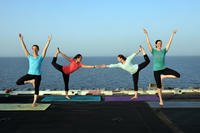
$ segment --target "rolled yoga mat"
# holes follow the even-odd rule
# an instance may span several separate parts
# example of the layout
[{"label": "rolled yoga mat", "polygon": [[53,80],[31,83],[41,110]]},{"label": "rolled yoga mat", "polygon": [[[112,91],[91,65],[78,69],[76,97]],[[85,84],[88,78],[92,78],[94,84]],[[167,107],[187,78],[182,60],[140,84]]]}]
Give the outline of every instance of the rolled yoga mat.
[{"label": "rolled yoga mat", "polygon": [[130,99],[134,96],[105,96],[104,101],[114,101],[112,102],[117,101],[115,102],[120,101],[157,101],[160,99],[156,96],[140,96],[136,99]]}]

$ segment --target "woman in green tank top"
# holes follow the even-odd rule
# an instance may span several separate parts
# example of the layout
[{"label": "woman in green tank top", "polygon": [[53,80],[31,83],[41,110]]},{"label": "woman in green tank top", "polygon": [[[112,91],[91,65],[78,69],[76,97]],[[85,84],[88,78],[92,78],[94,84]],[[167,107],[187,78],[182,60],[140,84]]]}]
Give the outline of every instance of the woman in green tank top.
[{"label": "woman in green tank top", "polygon": [[162,47],[162,41],[160,40],[156,40],[155,45],[156,43],[156,48],[153,48],[151,44],[149,39],[147,30],[145,29],[144,28],[144,33],[146,37],[146,39],[148,46],[149,50],[152,54],[153,58],[153,66],[154,76],[157,86],[157,92],[160,100],[159,104],[162,106],[163,106],[162,93],[162,83],[163,79],[168,78],[180,78],[180,74],[177,72],[171,69],[166,67],[165,64],[165,56],[169,49],[171,45],[171,43],[173,39],[173,37],[176,33],[176,31],[173,31],[167,44],[165,48],[163,50]]}]

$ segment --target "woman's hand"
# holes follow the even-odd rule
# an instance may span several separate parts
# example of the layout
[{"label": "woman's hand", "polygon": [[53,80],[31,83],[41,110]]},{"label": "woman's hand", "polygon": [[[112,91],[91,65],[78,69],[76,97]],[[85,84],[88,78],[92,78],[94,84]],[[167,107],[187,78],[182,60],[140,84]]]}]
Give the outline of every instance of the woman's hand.
[{"label": "woman's hand", "polygon": [[19,39],[22,40],[23,40],[23,37],[21,33],[19,33]]},{"label": "woman's hand", "polygon": [[142,29],[144,30],[144,34],[148,34],[148,31],[146,29]]},{"label": "woman's hand", "polygon": [[107,65],[103,64],[104,65],[97,65],[96,68],[107,68]]},{"label": "woman's hand", "polygon": [[177,30],[175,30],[171,33],[174,34],[178,33],[177,32]]}]

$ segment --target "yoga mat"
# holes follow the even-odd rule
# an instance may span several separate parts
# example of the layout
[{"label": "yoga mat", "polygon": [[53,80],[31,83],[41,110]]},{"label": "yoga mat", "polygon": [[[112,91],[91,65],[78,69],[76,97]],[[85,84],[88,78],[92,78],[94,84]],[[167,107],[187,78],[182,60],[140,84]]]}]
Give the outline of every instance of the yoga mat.
[{"label": "yoga mat", "polygon": [[65,98],[65,96],[48,96],[44,97],[41,101],[44,102],[97,102],[101,101],[101,97],[99,96],[71,96],[70,99]]},{"label": "yoga mat", "polygon": [[[187,102],[183,101],[185,102],[181,101],[166,101],[165,103],[164,101],[164,106],[162,106],[162,108],[200,108],[200,102]],[[160,107],[159,102],[147,102],[151,108],[161,108],[161,106]]]},{"label": "yoga mat", "polygon": [[117,101],[115,102],[120,101],[158,101],[159,100],[157,96],[140,96],[136,99],[130,99],[134,96],[105,96],[104,100],[107,101]]},{"label": "yoga mat", "polygon": [[28,110],[33,111],[43,111],[47,109],[50,105],[51,104],[39,104],[35,107],[32,107],[32,104],[27,104],[21,103],[13,104],[7,103],[9,104],[5,103],[7,104],[0,104],[0,111],[30,111]]}]

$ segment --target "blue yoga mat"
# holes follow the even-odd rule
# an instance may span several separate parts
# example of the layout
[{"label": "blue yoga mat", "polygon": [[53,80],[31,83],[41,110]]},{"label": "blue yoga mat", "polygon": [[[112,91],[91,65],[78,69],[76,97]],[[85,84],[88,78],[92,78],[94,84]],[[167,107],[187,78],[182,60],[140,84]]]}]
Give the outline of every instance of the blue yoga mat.
[{"label": "blue yoga mat", "polygon": [[[180,101],[166,101],[165,103],[164,101],[164,106],[161,107],[163,108],[200,108],[200,102],[194,102]],[[160,108],[159,102],[147,102],[151,108]]]},{"label": "blue yoga mat", "polygon": [[44,97],[41,101],[44,102],[97,102],[101,101],[101,97],[99,96],[71,96],[70,99],[66,99],[65,96],[48,96]]}]

